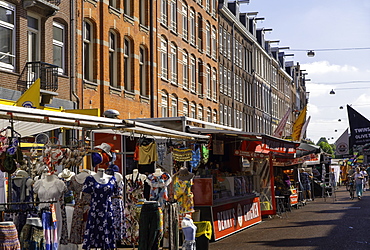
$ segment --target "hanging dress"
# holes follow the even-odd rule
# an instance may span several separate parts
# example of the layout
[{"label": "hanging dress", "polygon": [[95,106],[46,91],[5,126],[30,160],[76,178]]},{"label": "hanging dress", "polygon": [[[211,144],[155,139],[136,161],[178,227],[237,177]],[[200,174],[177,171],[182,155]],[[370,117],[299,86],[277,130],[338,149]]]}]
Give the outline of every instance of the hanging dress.
[{"label": "hanging dress", "polygon": [[153,174],[148,175],[147,182],[151,188],[150,193],[150,200],[153,201],[158,201],[161,207],[163,206],[164,202],[168,200],[167,187],[171,182],[172,181],[171,176],[167,173],[163,173],[159,176],[156,176]]},{"label": "hanging dress", "polygon": [[77,244],[83,244],[83,237],[86,226],[87,220],[87,215],[90,208],[91,195],[82,191],[83,186],[84,184],[77,181],[78,177],[73,176],[70,181],[70,186],[69,184],[68,189],[74,192],[75,198],[75,205],[74,207],[72,223],[70,237],[70,243]]},{"label": "hanging dress", "polygon": [[141,208],[137,206],[138,201],[144,199],[144,181],[140,178],[141,174],[138,174],[134,180],[132,173],[131,175],[126,176],[126,195],[125,214],[126,218],[125,222],[126,226],[126,235],[122,241],[122,244],[127,245],[137,245],[139,238],[139,223]]},{"label": "hanging dress", "polygon": [[116,241],[121,241],[125,236],[125,220],[123,194],[123,189],[124,185],[122,181],[119,183],[117,183],[117,191],[115,195],[112,198],[113,217],[114,221],[113,224],[114,228],[114,232]]},{"label": "hanging dress", "polygon": [[113,249],[116,247],[113,223],[113,215],[111,197],[116,194],[117,190],[117,185],[116,180],[113,175],[108,182],[109,183],[104,184],[98,183],[93,176],[88,176],[85,181],[85,183],[82,191],[91,194],[91,200],[89,213],[85,231],[84,236],[83,245],[83,249],[99,248],[106,249]]},{"label": "hanging dress", "polygon": [[179,213],[181,214],[192,213],[195,211],[194,208],[194,202],[193,198],[194,196],[191,190],[191,188],[193,184],[193,179],[187,180],[182,180],[175,176],[174,179],[174,186],[173,184],[174,190],[174,199],[178,201],[179,207]]}]

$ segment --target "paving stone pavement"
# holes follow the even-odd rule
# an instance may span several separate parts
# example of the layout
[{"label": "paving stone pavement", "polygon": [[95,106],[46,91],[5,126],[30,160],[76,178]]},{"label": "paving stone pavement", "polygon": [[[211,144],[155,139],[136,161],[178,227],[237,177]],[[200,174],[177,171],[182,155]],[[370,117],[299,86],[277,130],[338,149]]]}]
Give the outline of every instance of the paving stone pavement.
[{"label": "paving stone pavement", "polygon": [[335,193],[336,197],[322,198],[317,198],[306,205],[298,209],[294,209],[280,217],[265,218],[261,223],[218,241],[210,243],[209,249],[213,250],[272,249],[301,249],[299,250],[312,249],[370,249],[370,191],[364,192],[363,196],[361,200],[349,198],[349,193],[343,185]]}]

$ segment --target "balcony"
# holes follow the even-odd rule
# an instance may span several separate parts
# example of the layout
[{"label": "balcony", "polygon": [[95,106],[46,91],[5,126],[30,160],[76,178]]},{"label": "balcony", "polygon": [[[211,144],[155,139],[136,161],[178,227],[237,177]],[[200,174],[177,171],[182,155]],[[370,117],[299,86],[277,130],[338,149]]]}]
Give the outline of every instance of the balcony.
[{"label": "balcony", "polygon": [[55,15],[56,12],[59,11],[59,6],[61,2],[61,0],[23,0],[23,7],[28,10],[33,11],[37,13],[39,13],[47,17],[50,16]]},{"label": "balcony", "polygon": [[22,92],[25,92],[33,83],[36,79],[40,78],[41,86],[41,90],[51,91],[55,92],[58,88],[58,66],[50,64],[43,62],[27,62],[17,82],[17,89]]}]

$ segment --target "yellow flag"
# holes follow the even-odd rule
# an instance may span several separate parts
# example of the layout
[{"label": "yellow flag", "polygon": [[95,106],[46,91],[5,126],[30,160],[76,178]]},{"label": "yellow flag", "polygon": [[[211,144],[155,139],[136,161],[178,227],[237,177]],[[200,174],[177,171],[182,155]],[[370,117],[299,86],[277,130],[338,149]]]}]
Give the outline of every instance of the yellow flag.
[{"label": "yellow flag", "polygon": [[18,106],[30,108],[40,108],[40,78],[38,78],[29,88],[26,92],[22,94],[20,98],[16,101],[15,106]]},{"label": "yellow flag", "polygon": [[301,133],[303,125],[304,125],[306,119],[306,115],[307,107],[306,105],[303,110],[302,109],[297,119],[293,125],[292,141],[298,141],[300,138]]}]

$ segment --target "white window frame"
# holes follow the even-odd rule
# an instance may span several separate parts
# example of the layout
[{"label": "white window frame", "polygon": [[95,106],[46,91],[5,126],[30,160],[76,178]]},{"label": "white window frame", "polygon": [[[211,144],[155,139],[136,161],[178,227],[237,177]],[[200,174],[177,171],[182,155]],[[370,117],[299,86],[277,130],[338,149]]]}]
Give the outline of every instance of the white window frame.
[{"label": "white window frame", "polygon": [[177,85],[178,83],[178,74],[177,57],[177,48],[175,44],[173,43],[171,43],[171,55],[170,53],[171,61],[171,83]]},{"label": "white window frame", "polygon": [[58,67],[58,73],[60,74],[64,74],[65,70],[65,46],[66,46],[65,42],[66,38],[65,35],[66,35],[65,31],[65,27],[64,25],[57,22],[53,22],[53,30],[54,28],[55,27],[61,29],[62,29],[62,36],[64,40],[63,41],[59,41],[55,39],[53,35],[53,48],[55,46],[61,48],[61,59],[60,57],[61,62],[60,65],[55,64],[54,60],[55,60],[54,54],[53,57],[53,64],[57,65]]},{"label": "white window frame", "polygon": [[[93,31],[93,25],[89,22],[86,20],[84,20],[83,25],[83,33],[84,53],[83,64],[84,70],[84,74],[83,76],[84,80],[93,81]],[[89,34],[90,37],[87,37],[87,24],[90,27]],[[86,72],[86,68],[88,68],[88,72]]]},{"label": "white window frame", "polygon": [[196,92],[197,73],[196,70],[196,58],[192,55],[191,54],[190,61],[190,72],[191,72],[190,76],[191,82],[190,87],[192,92]]},{"label": "white window frame", "polygon": [[190,19],[189,23],[190,23],[189,29],[190,37],[190,44],[195,45],[196,33],[196,27],[195,16],[195,12],[191,7],[189,15]]},{"label": "white window frame", "polygon": [[175,0],[170,0],[170,16],[171,14],[170,21],[170,28],[173,32],[177,32],[177,4]]},{"label": "white window frame", "polygon": [[129,91],[130,92],[134,92],[134,87],[132,83],[132,54],[131,56],[132,50],[132,44],[131,40],[127,37],[125,37],[124,40],[124,49],[123,47],[124,54],[123,52],[124,58],[124,82],[125,90]]},{"label": "white window frame", "polygon": [[184,2],[182,5],[183,27],[183,31],[182,29],[183,34],[183,38],[186,40],[188,40],[188,15],[187,11],[188,13],[188,8],[186,4]]},{"label": "white window frame", "polygon": [[212,98],[215,102],[217,99],[217,72],[215,68],[213,68],[212,71]]},{"label": "white window frame", "polygon": [[[114,87],[118,87],[117,70],[117,66],[116,68],[117,62],[117,38],[116,34],[111,31],[107,34],[109,35],[108,41],[109,39],[109,54],[110,58],[109,63],[109,70],[110,74],[109,79],[110,86]],[[112,39],[112,34],[113,36],[113,42]],[[112,56],[112,60],[111,58]]]},{"label": "white window frame", "polygon": [[8,11],[12,11],[13,13],[13,23],[14,24],[3,21],[0,20],[0,27],[4,28],[5,29],[11,30],[11,44],[8,45],[11,46],[11,50],[5,53],[4,52],[0,52],[0,59],[4,58],[5,57],[9,57],[10,59],[10,63],[2,62],[0,62],[0,68],[9,71],[14,71],[15,67],[15,62],[16,58],[15,54],[16,40],[16,10],[15,6],[6,2],[0,1],[0,7],[4,8]]},{"label": "white window frame", "polygon": [[148,97],[149,95],[149,88],[147,78],[147,51],[145,47],[141,46],[139,48],[139,68],[140,80],[139,78],[140,84],[140,95]]},{"label": "white window frame", "polygon": [[[40,61],[40,26],[41,22],[40,17],[32,14],[33,13],[28,13],[27,19],[29,17],[37,20],[38,24],[36,28],[30,27],[27,24],[28,34],[28,42],[27,44],[28,48],[27,61],[29,62],[33,62]],[[31,52],[34,51],[35,57],[36,58],[33,58],[30,52]],[[29,41],[34,40],[34,44],[31,42]],[[34,37],[36,39],[31,39]]]},{"label": "white window frame", "polygon": [[199,120],[203,120],[204,116],[203,115],[204,110],[202,105],[200,103],[198,106],[198,118]]},{"label": "white window frame", "polygon": [[217,55],[216,56],[217,48],[217,41],[216,30],[214,26],[212,26],[212,33],[211,38],[212,42],[211,49],[211,55],[213,59],[216,59]]},{"label": "white window frame", "polygon": [[217,124],[217,110],[214,109],[212,115],[212,122],[215,124]]},{"label": "white window frame", "polygon": [[196,111],[196,105],[193,101],[190,105],[190,118],[192,118],[196,119],[196,114],[197,116]]},{"label": "white window frame", "polygon": [[167,45],[167,40],[163,37],[161,37],[161,45],[160,49],[161,53],[161,78],[166,79],[167,81],[168,77],[168,62]]},{"label": "white window frame", "polygon": [[161,0],[161,23],[166,26],[168,25],[168,7],[167,0]]},{"label": "white window frame", "polygon": [[162,113],[161,112],[162,117],[168,117],[168,94],[165,92],[162,93],[161,106],[161,111]]},{"label": "white window frame", "polygon": [[207,110],[207,122],[213,123],[212,122],[212,112],[211,108],[208,107]]},{"label": "white window frame", "polygon": [[211,99],[211,95],[212,91],[211,86],[211,67],[208,65],[207,64],[206,71],[206,76],[205,74],[206,80],[205,79],[206,85],[206,95],[207,99]]},{"label": "white window frame", "polygon": [[178,115],[178,98],[176,96],[172,95],[171,98],[171,109],[172,117],[177,117]]},{"label": "white window frame", "polygon": [[183,51],[183,61],[182,59],[183,67],[183,88],[187,90],[189,89],[189,67],[188,58],[189,60],[188,53],[185,51]]},{"label": "white window frame", "polygon": [[206,25],[206,54],[210,56],[211,56],[211,29],[210,24],[207,20]]},{"label": "white window frame", "polygon": [[147,17],[147,12],[146,10],[148,9],[147,4],[147,0],[138,0],[140,1],[139,12],[139,17],[140,21],[139,19],[141,25],[148,26]]},{"label": "white window frame", "polygon": [[185,99],[183,103],[183,116],[189,117],[189,102]]}]

